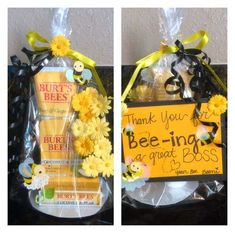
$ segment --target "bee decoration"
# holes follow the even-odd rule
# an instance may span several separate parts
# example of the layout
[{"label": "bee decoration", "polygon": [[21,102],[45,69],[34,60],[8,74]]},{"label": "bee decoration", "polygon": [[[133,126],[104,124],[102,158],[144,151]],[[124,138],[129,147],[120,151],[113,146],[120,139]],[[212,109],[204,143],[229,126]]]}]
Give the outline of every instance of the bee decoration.
[{"label": "bee decoration", "polygon": [[134,181],[139,178],[143,176],[144,170],[142,166],[141,162],[133,162],[128,165],[127,166],[127,171],[123,173],[122,174],[122,179],[125,181],[131,182]]},{"label": "bee decoration", "polygon": [[83,63],[80,61],[75,61],[73,66],[73,70],[71,69],[67,70],[66,72],[66,76],[67,80],[71,82],[75,82],[79,85],[82,86],[86,84],[91,80],[92,76],[92,72],[88,69],[85,68]]},{"label": "bee decoration", "polygon": [[144,185],[149,178],[150,171],[149,170],[148,166],[140,161],[134,161],[131,158],[127,157],[125,161],[129,163],[128,165],[123,163],[122,164],[122,188],[126,189],[128,191],[133,191],[137,188],[139,188]]},{"label": "bee decoration", "polygon": [[44,186],[48,184],[49,177],[46,173],[44,166],[36,164],[34,162],[32,158],[27,158],[20,164],[18,169],[20,174],[22,175],[24,182],[24,184],[27,189],[34,190],[43,188]]},{"label": "bee decoration", "polygon": [[130,136],[128,135],[133,135],[134,133],[134,125],[130,123],[129,123],[125,126],[126,127],[122,129],[122,133],[125,133],[123,134]]}]

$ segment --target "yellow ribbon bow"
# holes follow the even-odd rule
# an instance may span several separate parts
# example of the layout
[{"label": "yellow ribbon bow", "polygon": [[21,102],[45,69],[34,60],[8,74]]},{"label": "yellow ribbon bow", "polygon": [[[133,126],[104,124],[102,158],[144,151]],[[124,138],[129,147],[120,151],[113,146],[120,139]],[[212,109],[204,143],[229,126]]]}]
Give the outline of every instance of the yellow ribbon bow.
[{"label": "yellow ribbon bow", "polygon": [[[96,62],[90,58],[84,55],[77,51],[73,50],[70,48],[69,47],[65,55],[66,56],[67,56],[73,60],[78,60],[84,63],[85,67],[89,68],[92,72],[94,78],[97,84],[100,91],[103,96],[107,96],[106,90],[105,89],[103,85],[95,68],[96,64]],[[48,51],[52,49],[50,45],[49,41],[44,38],[39,34],[35,32],[29,32],[26,36],[27,39],[29,44],[35,52],[36,51],[40,52],[47,51]],[[39,42],[42,44],[46,44],[46,46],[37,46],[37,43]],[[67,40],[69,45],[70,45],[70,42],[66,39]]]},{"label": "yellow ribbon bow", "polygon": [[[173,46],[163,46],[161,49],[150,54],[136,62],[137,67],[136,68],[126,88],[123,93],[121,98],[122,102],[124,102],[128,94],[135,82],[140,70],[150,66],[159,60],[163,55],[177,52],[180,49],[175,45],[171,45]],[[200,50],[208,43],[209,38],[207,32],[203,31],[198,31],[190,36],[184,40],[182,42],[183,45],[187,45],[199,40],[198,44],[194,47],[197,49],[201,49]],[[209,70],[217,81],[226,92],[226,87],[219,77],[218,76],[209,65],[202,61],[203,63]]]}]

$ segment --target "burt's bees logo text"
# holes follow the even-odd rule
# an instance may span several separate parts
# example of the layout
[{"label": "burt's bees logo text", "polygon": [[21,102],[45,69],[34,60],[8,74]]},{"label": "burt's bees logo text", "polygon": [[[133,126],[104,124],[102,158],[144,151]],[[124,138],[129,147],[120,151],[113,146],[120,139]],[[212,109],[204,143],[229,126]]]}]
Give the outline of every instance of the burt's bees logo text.
[{"label": "burt's bees logo text", "polygon": [[44,82],[39,84],[39,92],[43,94],[42,95],[43,101],[48,102],[70,102],[71,93],[73,92],[73,85],[72,83],[60,82]]},{"label": "burt's bees logo text", "polygon": [[52,135],[54,136],[44,136],[43,139],[43,143],[46,144],[45,151],[52,151],[50,152],[57,151],[68,151],[69,149],[68,144],[69,146],[68,140],[69,142],[68,137],[57,135],[59,136]]}]

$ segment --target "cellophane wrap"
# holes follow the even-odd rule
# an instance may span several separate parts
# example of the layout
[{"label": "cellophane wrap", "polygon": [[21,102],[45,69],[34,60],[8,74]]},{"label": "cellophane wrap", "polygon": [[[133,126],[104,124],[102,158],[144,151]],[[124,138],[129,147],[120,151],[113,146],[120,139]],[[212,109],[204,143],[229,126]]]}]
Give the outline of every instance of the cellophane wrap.
[{"label": "cellophane wrap", "polygon": [[[155,207],[179,204],[205,200],[212,195],[220,192],[224,186],[224,182],[213,180],[211,181],[191,181],[157,182],[146,182],[143,186],[135,188],[133,191],[123,189],[123,203],[130,205],[136,208],[144,208]],[[164,87],[166,80],[172,75],[171,70],[171,65],[177,58],[176,54],[164,54],[159,60],[150,66],[141,70],[133,87],[130,91],[127,97],[127,101],[132,102],[151,102],[160,101],[179,100],[194,97],[194,93],[191,89],[189,85],[192,75],[188,72],[189,64],[184,60],[175,67],[177,71],[182,77],[185,84],[185,90],[184,88],[183,98],[180,97],[179,93],[169,95]],[[159,21],[160,30],[162,37],[160,48],[161,49],[168,45],[173,45],[176,40],[181,40],[182,36],[180,31],[183,20],[182,12],[180,9],[172,8],[164,8],[160,10]],[[168,90],[173,91],[179,87],[171,85]],[[208,87],[208,89],[213,88],[215,87]]]},{"label": "cellophane wrap", "polygon": [[[33,208],[41,212],[52,216],[64,218],[81,218],[97,214],[112,207],[112,178],[110,173],[102,176],[101,170],[98,174],[88,172],[83,168],[83,162],[89,157],[93,158],[86,163],[92,160],[94,166],[94,147],[100,144],[95,144],[96,138],[91,138],[91,132],[88,139],[86,138],[89,133],[87,128],[81,133],[81,127],[87,126],[91,117],[85,110],[89,110],[89,104],[75,108],[74,97],[83,96],[85,103],[89,103],[86,98],[88,92],[94,94],[94,98],[106,98],[101,93],[92,75],[89,81],[84,81],[81,85],[74,81],[72,72],[76,61],[66,56],[54,56],[40,71],[30,78],[28,107],[23,142],[23,149],[21,154],[18,181],[21,185],[20,186],[28,189],[28,198]],[[68,22],[69,9],[63,9],[53,9],[52,13],[51,34],[52,38],[62,35],[67,38],[71,35],[72,30]],[[102,121],[108,126],[107,112],[101,116],[98,113],[94,118],[98,123]],[[109,131],[103,138],[108,145],[110,155],[112,151],[111,136]],[[102,162],[98,155],[95,161]],[[81,126],[74,124],[79,121]],[[74,131],[79,132],[79,135],[75,135]],[[88,69],[88,74],[93,73]],[[81,78],[83,74],[76,76]],[[76,63],[81,65],[81,62]]]}]

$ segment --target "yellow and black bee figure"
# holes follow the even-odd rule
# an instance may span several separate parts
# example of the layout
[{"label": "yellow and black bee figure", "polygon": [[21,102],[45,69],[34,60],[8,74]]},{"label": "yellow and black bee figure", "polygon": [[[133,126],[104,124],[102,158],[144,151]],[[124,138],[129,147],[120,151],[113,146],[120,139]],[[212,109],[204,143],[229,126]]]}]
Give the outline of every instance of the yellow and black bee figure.
[{"label": "yellow and black bee figure", "polygon": [[125,172],[122,173],[122,179],[125,181],[132,182],[142,177],[144,173],[144,169],[141,162],[133,162],[126,166],[126,168],[127,168]]},{"label": "yellow and black bee figure", "polygon": [[125,128],[122,129],[122,133],[126,135],[133,135],[134,133],[134,128],[133,124],[130,124],[130,123],[126,125]]},{"label": "yellow and black bee figure", "polygon": [[44,166],[36,164],[34,162],[32,158],[27,158],[26,160],[19,165],[19,172],[22,176],[24,181],[24,185],[29,189],[36,190],[34,189],[39,189],[41,188],[48,183],[49,176],[46,173]]},{"label": "yellow and black bee figure", "polygon": [[67,70],[66,72],[66,76],[67,80],[71,82],[75,82],[79,85],[81,86],[86,84],[91,80],[92,76],[92,72],[88,69],[84,68],[84,64],[80,61],[76,61],[73,66],[73,70],[71,69]]}]

